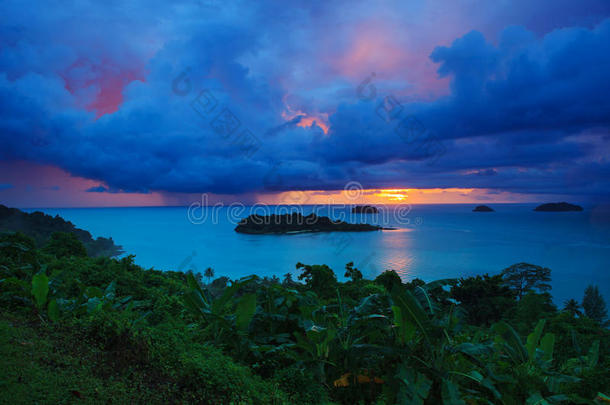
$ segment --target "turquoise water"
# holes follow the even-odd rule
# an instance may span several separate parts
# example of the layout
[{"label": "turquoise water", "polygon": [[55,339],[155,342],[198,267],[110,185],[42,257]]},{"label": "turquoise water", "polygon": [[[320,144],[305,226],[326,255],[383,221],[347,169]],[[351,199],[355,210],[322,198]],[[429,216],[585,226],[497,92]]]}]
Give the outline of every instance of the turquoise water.
[{"label": "turquoise water", "polygon": [[608,301],[610,297],[610,212],[608,207],[586,207],[584,212],[549,213],[532,211],[536,204],[494,204],[495,213],[472,213],[473,205],[416,205],[411,208],[401,207],[399,211],[386,210],[381,215],[349,214],[350,209],[304,206],[304,214],[314,210],[318,213],[355,222],[368,222],[398,228],[394,230],[374,232],[283,235],[245,235],[234,232],[235,221],[249,213],[252,208],[238,209],[209,207],[204,211],[191,211],[190,220],[187,207],[42,209],[50,215],[58,214],[96,236],[110,236],[129,253],[136,255],[136,262],[144,267],[167,270],[188,269],[203,271],[208,267],[214,267],[217,276],[239,277],[252,274],[261,276],[282,275],[293,271],[298,260],[307,264],[328,264],[342,280],[345,263],[353,261],[366,277],[372,278],[386,269],[395,269],[405,281],[417,277],[429,281],[441,278],[468,276],[485,273],[496,273],[516,262],[528,262],[552,268],[553,294],[558,304],[569,298],[581,299],[586,285],[596,283]]}]

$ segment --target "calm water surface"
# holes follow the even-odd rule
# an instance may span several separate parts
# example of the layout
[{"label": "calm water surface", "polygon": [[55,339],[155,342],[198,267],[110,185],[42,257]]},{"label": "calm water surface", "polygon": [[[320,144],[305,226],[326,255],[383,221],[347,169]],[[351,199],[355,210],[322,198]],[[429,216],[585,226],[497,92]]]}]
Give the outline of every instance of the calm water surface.
[{"label": "calm water surface", "polygon": [[608,301],[610,297],[610,212],[608,207],[586,207],[584,212],[549,213],[532,211],[536,204],[494,204],[494,213],[472,213],[473,205],[415,205],[412,209],[378,215],[350,214],[348,209],[305,206],[302,210],[353,221],[374,223],[399,228],[393,231],[284,235],[245,235],[234,232],[235,221],[246,214],[223,208],[212,208],[196,213],[200,223],[190,222],[186,207],[42,209],[50,215],[59,214],[81,228],[89,230],[94,236],[110,236],[129,253],[136,255],[136,262],[142,266],[165,270],[190,269],[200,271],[213,266],[217,276],[239,277],[252,274],[261,276],[282,275],[294,271],[297,261],[309,264],[328,264],[342,280],[344,265],[352,260],[367,278],[373,278],[385,269],[395,269],[405,281],[417,277],[427,280],[500,272],[503,268],[518,262],[528,262],[552,268],[554,301],[560,303],[569,298],[582,298],[584,288],[591,283],[597,284]]}]

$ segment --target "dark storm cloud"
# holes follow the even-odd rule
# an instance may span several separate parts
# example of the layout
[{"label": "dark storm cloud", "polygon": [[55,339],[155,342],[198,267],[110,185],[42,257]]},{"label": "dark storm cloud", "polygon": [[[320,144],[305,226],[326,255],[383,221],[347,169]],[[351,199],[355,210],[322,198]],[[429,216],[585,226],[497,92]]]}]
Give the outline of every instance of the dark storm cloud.
[{"label": "dark storm cloud", "polygon": [[[341,189],[348,180],[360,181],[365,187],[479,187],[521,192],[609,195],[610,59],[610,19],[600,22],[599,13],[579,13],[580,27],[549,29],[524,21],[527,28],[512,25],[499,33],[497,42],[477,30],[463,33],[446,46],[430,45],[427,49],[440,77],[450,79],[450,94],[430,100],[402,96],[406,84],[380,78],[370,84],[378,91],[371,99],[357,96],[357,85],[366,77],[350,78],[349,38],[329,42],[332,49],[319,49],[316,40],[329,35],[322,29],[335,17],[346,23],[383,10],[364,4],[348,13],[322,2],[298,8],[269,21],[270,5],[264,2],[255,6],[193,2],[180,7],[161,6],[142,9],[141,14],[90,5],[99,15],[117,15],[104,35],[90,28],[92,16],[75,23],[59,12],[33,18],[14,4],[6,3],[1,11],[15,20],[0,30],[0,159],[16,159],[56,165],[76,175],[107,183],[88,192],[141,191],[238,193],[293,189]],[[406,117],[415,117],[423,125],[417,136],[442,142],[442,156],[437,149],[401,138],[396,126]],[[222,133],[213,123],[225,109],[240,123],[234,134]],[[208,114],[194,111],[191,104],[205,89],[218,106]],[[122,97],[117,111],[100,115],[92,106],[113,98],[109,88]],[[254,154],[245,154],[238,134],[247,129],[261,144]],[[400,101],[400,118],[386,120],[383,105],[389,95]],[[411,67],[387,65],[394,79]],[[575,18],[558,11],[556,28]],[[112,61],[102,73],[95,66],[103,58]],[[325,135],[321,123],[325,118],[330,129]],[[515,10],[532,7],[518,1]],[[138,63],[143,66],[138,74],[131,72]],[[603,6],[592,1],[593,11]],[[481,26],[473,16],[473,26]],[[306,30],[293,28],[305,24]]]},{"label": "dark storm cloud", "polygon": [[97,186],[95,187],[91,187],[85,190],[87,192],[100,193],[109,192],[111,191],[107,188],[103,186]]}]

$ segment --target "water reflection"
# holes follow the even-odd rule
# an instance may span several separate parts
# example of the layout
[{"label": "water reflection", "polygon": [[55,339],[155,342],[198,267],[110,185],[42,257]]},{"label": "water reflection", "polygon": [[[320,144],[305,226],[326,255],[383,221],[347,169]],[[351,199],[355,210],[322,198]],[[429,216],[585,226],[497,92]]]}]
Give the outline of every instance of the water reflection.
[{"label": "water reflection", "polygon": [[373,278],[380,274],[386,270],[395,270],[404,281],[408,281],[415,277],[413,268],[415,259],[413,252],[413,239],[415,235],[412,229],[404,228],[394,231],[382,231],[380,237],[375,242],[380,246],[378,250],[366,256],[366,260],[363,260],[359,267],[368,278]]}]

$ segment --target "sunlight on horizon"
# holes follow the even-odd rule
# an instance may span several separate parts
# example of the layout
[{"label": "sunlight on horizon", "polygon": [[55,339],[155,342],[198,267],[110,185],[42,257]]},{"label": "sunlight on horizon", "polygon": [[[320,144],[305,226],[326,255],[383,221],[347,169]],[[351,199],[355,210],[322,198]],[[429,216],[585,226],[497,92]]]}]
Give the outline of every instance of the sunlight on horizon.
[{"label": "sunlight on horizon", "polygon": [[362,204],[423,204],[498,203],[525,202],[523,195],[505,192],[498,193],[487,189],[463,188],[435,188],[425,189],[411,188],[371,189],[349,189],[325,191],[321,190],[297,190],[257,195],[257,202],[265,204],[312,205],[335,204],[347,204],[351,205]]}]

